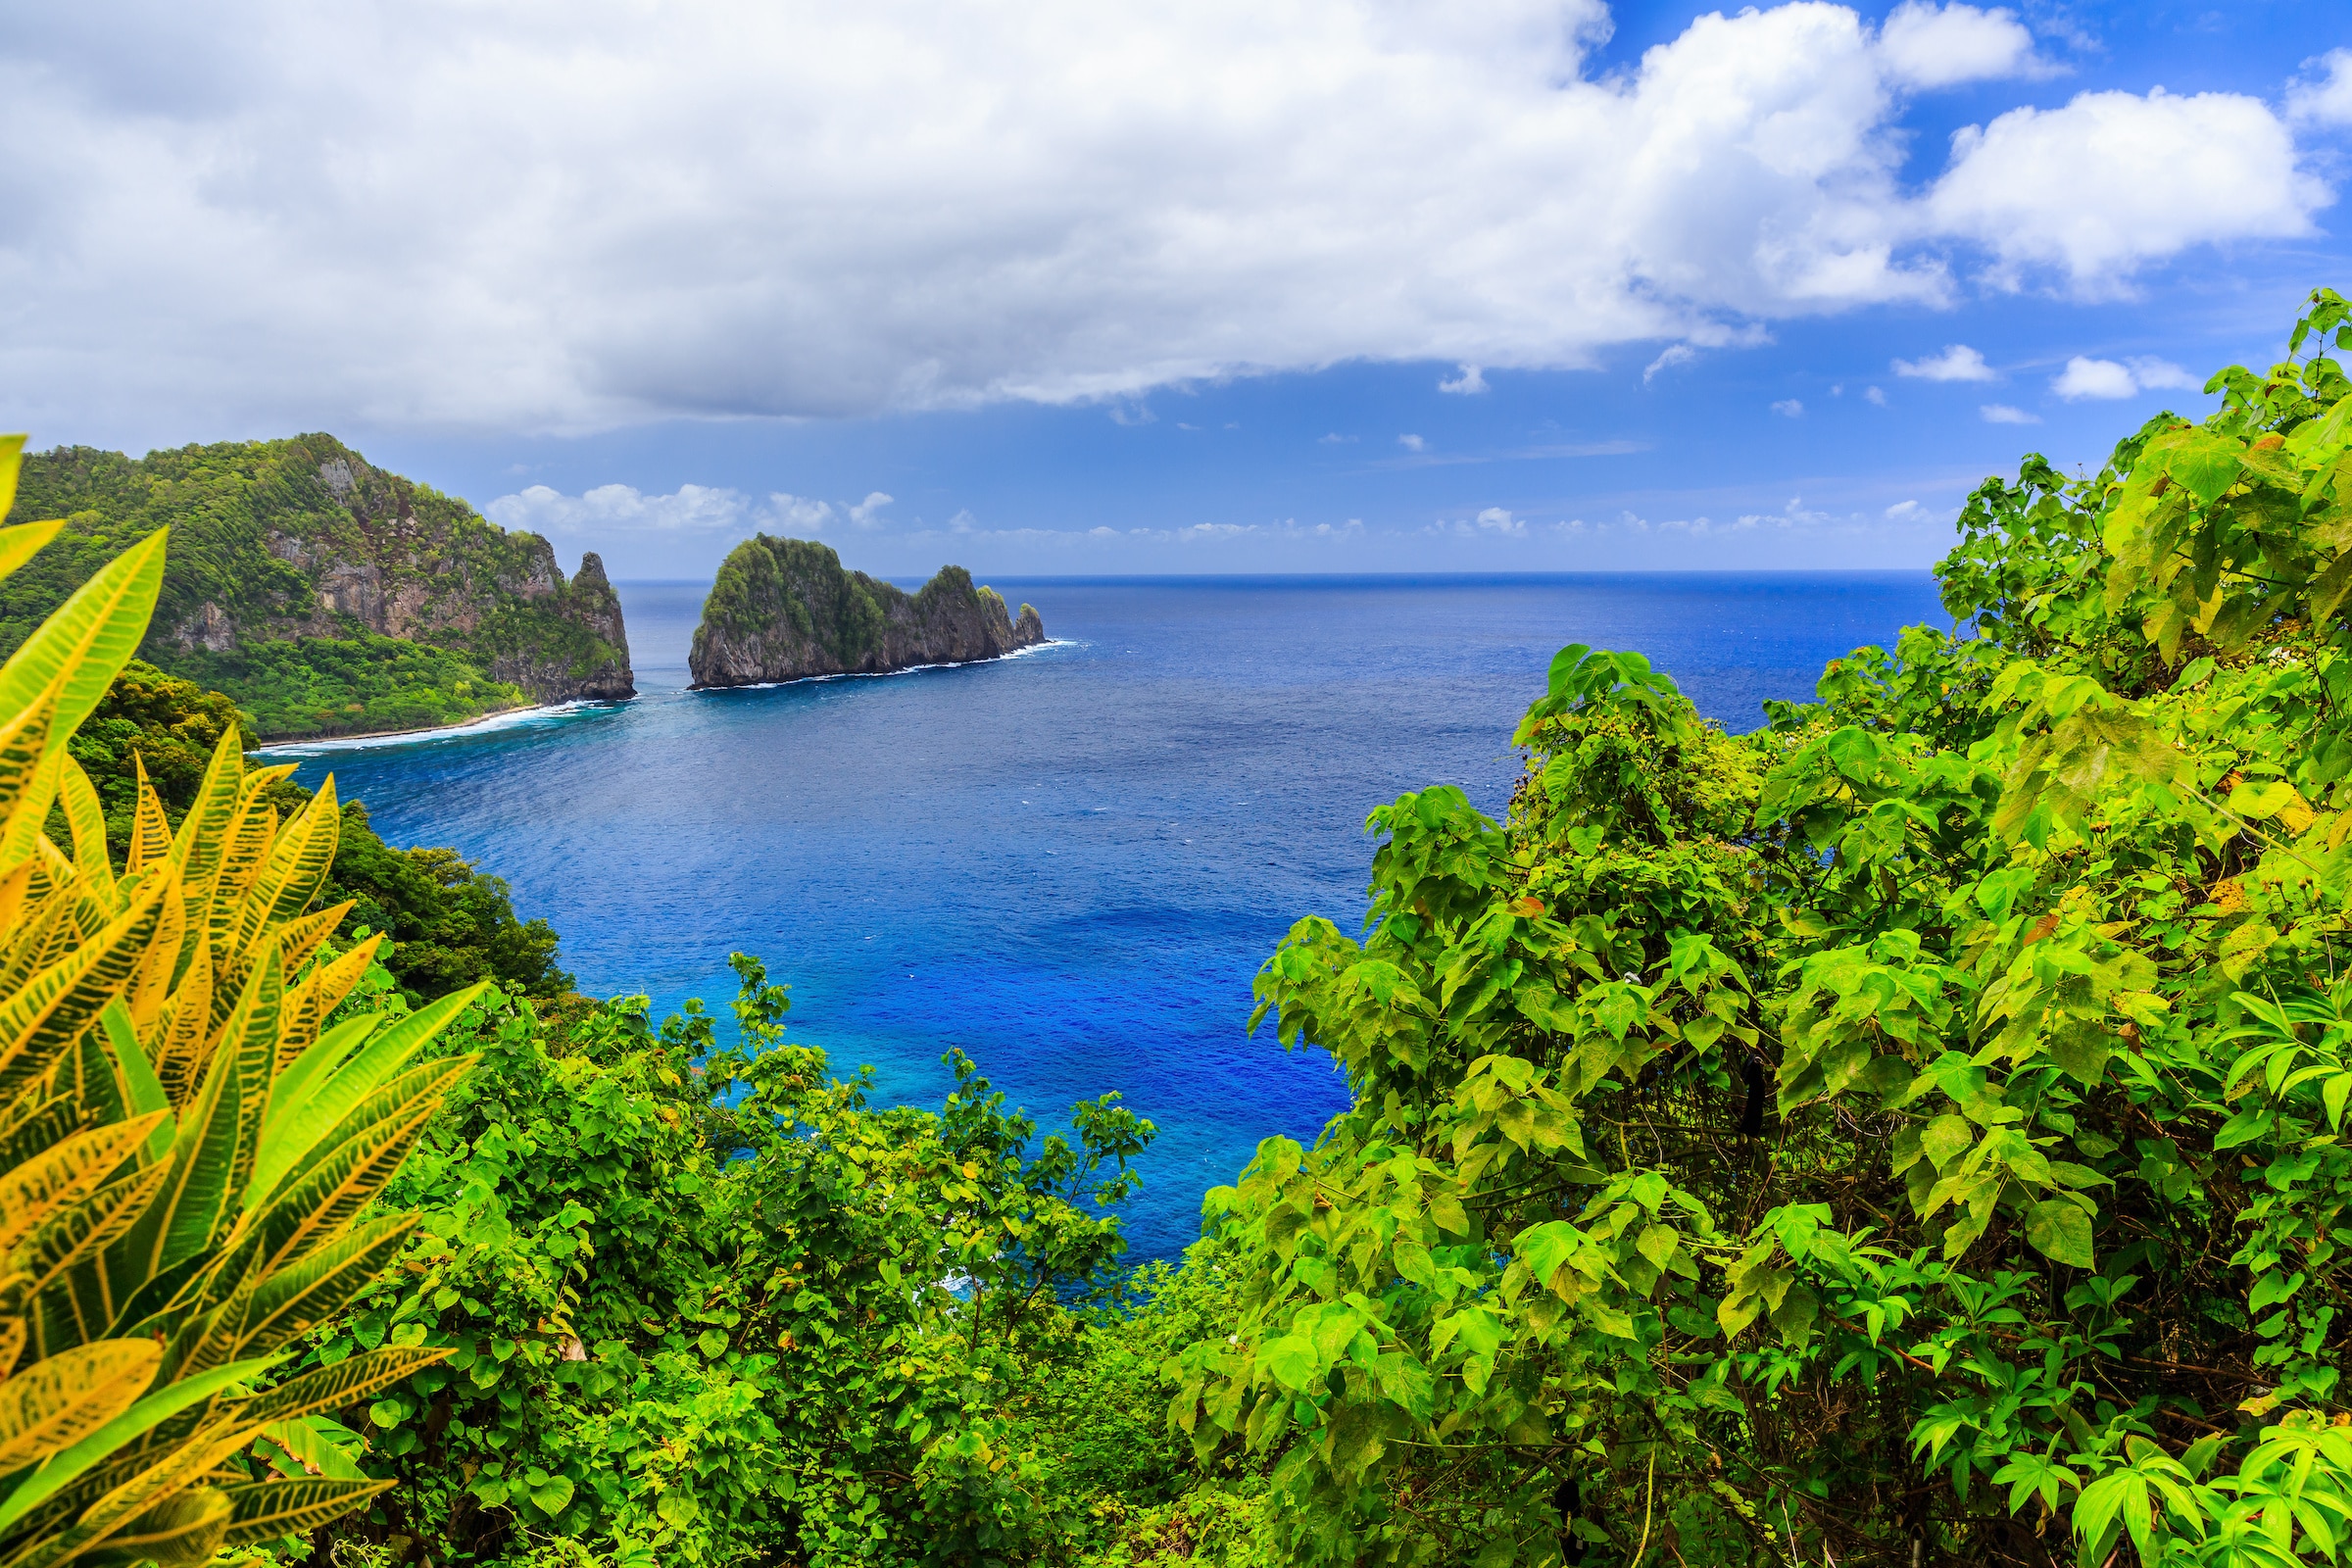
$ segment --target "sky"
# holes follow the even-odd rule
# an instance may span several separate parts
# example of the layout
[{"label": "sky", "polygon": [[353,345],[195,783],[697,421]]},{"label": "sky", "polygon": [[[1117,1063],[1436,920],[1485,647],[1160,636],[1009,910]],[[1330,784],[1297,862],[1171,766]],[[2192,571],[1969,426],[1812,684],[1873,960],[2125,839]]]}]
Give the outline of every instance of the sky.
[{"label": "sky", "polygon": [[1933,563],[1970,487],[2032,451],[2093,468],[2118,437],[2161,410],[2201,414],[2212,369],[2273,361],[2313,286],[2352,287],[2352,3],[1786,4],[1729,12],[1583,0],[1197,0],[1181,6],[867,0],[416,0],[404,4],[97,2],[15,10],[0,72],[0,423],[49,445],[146,449],[330,430],[369,458],[633,578],[704,578],[754,530],[825,540],[855,568],[906,577],[954,561],[983,574],[1904,567]]}]

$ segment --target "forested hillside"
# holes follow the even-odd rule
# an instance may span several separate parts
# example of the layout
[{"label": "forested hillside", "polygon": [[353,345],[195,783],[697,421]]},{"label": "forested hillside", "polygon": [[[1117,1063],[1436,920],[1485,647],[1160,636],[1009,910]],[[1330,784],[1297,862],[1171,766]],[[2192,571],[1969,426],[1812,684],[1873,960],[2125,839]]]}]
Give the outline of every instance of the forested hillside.
[{"label": "forested hillside", "polygon": [[626,697],[634,692],[619,604],[594,555],[567,580],[544,538],[499,529],[463,503],[373,466],[329,435],[154,452],[142,459],[86,448],[65,448],[24,458],[15,516],[66,519],[54,542],[0,586],[0,654],[12,649],[103,562],[163,525],[174,528],[162,595],[141,651],[148,662],[233,697],[265,739],[425,727],[531,702]]}]

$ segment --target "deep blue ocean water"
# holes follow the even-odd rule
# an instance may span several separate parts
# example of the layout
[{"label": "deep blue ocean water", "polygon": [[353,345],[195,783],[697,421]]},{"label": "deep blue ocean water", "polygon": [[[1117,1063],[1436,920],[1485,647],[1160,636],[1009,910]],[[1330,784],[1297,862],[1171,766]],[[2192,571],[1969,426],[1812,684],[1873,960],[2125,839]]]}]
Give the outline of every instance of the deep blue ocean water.
[{"label": "deep blue ocean water", "polygon": [[1564,643],[1643,651],[1727,727],[1755,728],[1766,697],[1805,698],[1826,660],[1940,614],[1928,574],[1691,574],[1470,578],[1000,580],[1007,600],[1036,604],[1054,644],[986,664],[722,693],[687,693],[685,656],[704,591],[698,584],[619,584],[642,696],[478,732],[317,751],[302,762],[307,784],[332,770],[391,843],[452,845],[512,883],[518,911],[550,919],[583,990],[647,994],[664,1010],[695,995],[724,1010],[730,951],[757,952],[793,990],[795,1037],[827,1048],[837,1070],[872,1063],[886,1096],[936,1103],[950,1082],[939,1054],[954,1044],[1050,1128],[1075,1101],[1114,1089],[1160,1127],[1128,1226],[1137,1256],[1173,1254],[1197,1235],[1200,1193],[1233,1178],[1265,1135],[1310,1139],[1345,1098],[1329,1059],[1246,1034],[1253,972],[1295,919],[1315,912],[1358,929],[1372,846],[1360,829],[1367,810],[1406,790],[1454,782],[1491,813],[1506,802],[1518,765],[1508,735]]}]

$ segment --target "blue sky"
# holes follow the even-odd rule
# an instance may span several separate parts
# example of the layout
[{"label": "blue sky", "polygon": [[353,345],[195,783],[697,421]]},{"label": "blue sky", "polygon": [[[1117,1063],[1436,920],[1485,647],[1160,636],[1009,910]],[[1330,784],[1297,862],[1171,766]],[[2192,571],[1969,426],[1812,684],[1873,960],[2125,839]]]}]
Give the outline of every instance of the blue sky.
[{"label": "blue sky", "polygon": [[[825,538],[854,565],[905,576],[954,560],[983,573],[1904,566],[1933,562],[1968,486],[2032,449],[2083,465],[2159,408],[2197,413],[2211,368],[2269,360],[2312,285],[2351,286],[2342,197],[2352,152],[2352,5],[1784,6],[1738,14],[1577,0],[1168,9],[698,6],[656,33],[626,5],[427,7],[426,26],[364,5],[329,16],[254,0],[242,26],[195,28],[161,7],[146,28],[44,18],[0,71],[5,333],[0,418],[50,443],[145,447],[329,428],[370,457],[634,576],[703,576],[753,528]],[[320,77],[319,60],[359,58],[365,78]]]}]

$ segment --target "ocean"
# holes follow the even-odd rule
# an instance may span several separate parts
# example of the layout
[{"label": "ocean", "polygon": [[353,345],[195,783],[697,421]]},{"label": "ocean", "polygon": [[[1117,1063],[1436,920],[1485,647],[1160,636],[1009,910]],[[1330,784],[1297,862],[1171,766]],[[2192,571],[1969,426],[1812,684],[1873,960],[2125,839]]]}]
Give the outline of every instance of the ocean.
[{"label": "ocean", "polygon": [[549,919],[584,991],[649,995],[661,1010],[700,996],[724,1014],[730,951],[754,952],[793,990],[793,1037],[825,1048],[837,1072],[871,1064],[881,1097],[936,1104],[952,1081],[938,1058],[956,1046],[1049,1132],[1077,1101],[1113,1091],[1159,1128],[1126,1223],[1135,1258],[1174,1255],[1197,1236],[1200,1193],[1234,1178],[1264,1136],[1310,1140],[1346,1098],[1329,1058],[1247,1032],[1253,973],[1295,920],[1315,913],[1359,930],[1372,845],[1361,829],[1368,809],[1405,791],[1450,782],[1499,813],[1520,766],[1508,737],[1562,644],[1641,650],[1730,729],[1756,728],[1765,698],[1806,698],[1825,661],[1922,621],[1946,624],[1927,573],[1305,577],[997,580],[1008,602],[1036,604],[1053,643],[995,662],[714,694],[683,689],[703,584],[619,583],[641,696],[458,734],[305,750],[299,777],[314,785],[330,770],[393,844],[450,845],[511,882],[518,912]]}]

